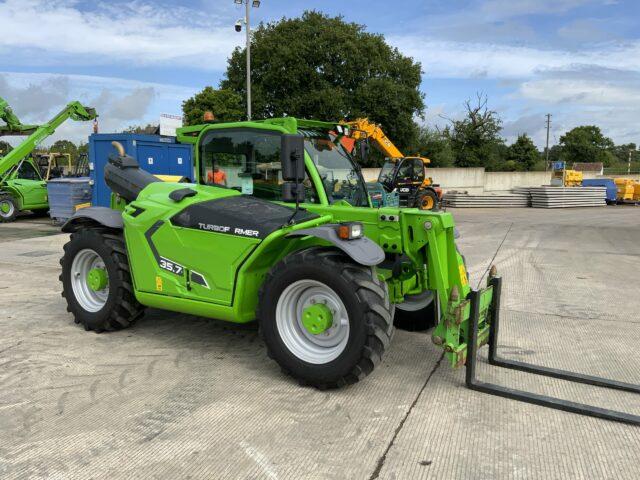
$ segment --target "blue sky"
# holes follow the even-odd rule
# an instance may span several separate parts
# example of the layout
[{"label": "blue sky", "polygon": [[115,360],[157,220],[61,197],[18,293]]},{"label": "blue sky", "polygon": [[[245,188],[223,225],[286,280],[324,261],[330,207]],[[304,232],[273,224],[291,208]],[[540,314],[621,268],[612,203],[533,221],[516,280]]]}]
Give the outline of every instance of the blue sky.
[{"label": "blue sky", "polygon": [[[529,133],[540,147],[544,143],[545,113],[553,114],[551,142],[555,143],[565,131],[579,124],[597,124],[617,142],[640,141],[640,0],[407,0],[400,2],[377,0],[340,2],[263,0],[260,9],[252,9],[252,22],[268,21],[300,15],[305,9],[315,9],[366,25],[369,31],[385,34],[388,42],[422,63],[424,72],[421,88],[426,96],[427,109],[424,123],[437,126],[462,115],[464,101],[479,91],[488,94],[490,107],[498,111],[504,123],[504,136],[510,141],[519,133]],[[0,93],[27,122],[45,121],[68,101],[76,98],[96,107],[101,115],[101,131],[120,129],[133,124],[156,122],[160,113],[180,113],[181,102],[207,85],[217,86],[225,69],[227,58],[234,47],[243,43],[244,34],[237,34],[232,26],[244,11],[230,0],[154,1],[0,0],[3,33],[0,37]],[[90,125],[69,122],[51,140],[65,137],[81,142],[90,132]]]}]

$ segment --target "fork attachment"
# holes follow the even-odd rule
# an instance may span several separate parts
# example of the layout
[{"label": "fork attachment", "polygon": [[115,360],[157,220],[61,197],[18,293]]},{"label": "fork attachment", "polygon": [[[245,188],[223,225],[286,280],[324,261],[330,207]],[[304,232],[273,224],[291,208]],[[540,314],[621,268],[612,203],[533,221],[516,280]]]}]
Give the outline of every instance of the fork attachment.
[{"label": "fork attachment", "polygon": [[[566,400],[480,381],[476,379],[477,350],[484,342],[478,342],[478,328],[481,306],[481,292],[472,289],[467,298],[470,303],[469,330],[466,359],[466,387],[476,391],[555,409],[618,422],[635,425],[640,425],[640,416]],[[498,277],[491,277],[488,282],[493,291],[489,319],[489,347],[488,362],[492,365],[560,379],[574,382],[636,393],[640,393],[640,385],[631,384],[614,380],[557,369],[545,367],[523,362],[501,358],[497,353],[500,316],[500,302],[502,279]]]}]

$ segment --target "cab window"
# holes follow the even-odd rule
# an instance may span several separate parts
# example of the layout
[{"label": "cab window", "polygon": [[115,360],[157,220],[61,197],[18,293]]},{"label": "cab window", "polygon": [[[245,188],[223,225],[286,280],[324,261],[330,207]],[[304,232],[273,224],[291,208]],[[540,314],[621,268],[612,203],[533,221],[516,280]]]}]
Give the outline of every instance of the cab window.
[{"label": "cab window", "polygon": [[410,160],[403,160],[399,167],[398,166],[398,171],[396,177],[396,182],[400,183],[404,183],[411,182],[413,178],[413,162]]},{"label": "cab window", "polygon": [[418,182],[422,183],[423,182],[425,177],[424,168],[424,164],[422,160],[418,159],[414,159],[413,162],[414,166],[413,167],[413,181],[417,183]]},{"label": "cab window", "polygon": [[30,162],[24,160],[20,166],[18,170],[18,178],[28,180],[41,180],[41,179],[38,173]]},{"label": "cab window", "polygon": [[[269,200],[277,201],[281,200],[281,192],[282,180],[280,159],[281,137],[279,133],[259,130],[241,130],[222,129],[210,131],[201,143],[200,152],[200,183],[234,189],[248,195]],[[311,182],[305,173],[305,202],[312,203],[318,203],[318,198]]]}]

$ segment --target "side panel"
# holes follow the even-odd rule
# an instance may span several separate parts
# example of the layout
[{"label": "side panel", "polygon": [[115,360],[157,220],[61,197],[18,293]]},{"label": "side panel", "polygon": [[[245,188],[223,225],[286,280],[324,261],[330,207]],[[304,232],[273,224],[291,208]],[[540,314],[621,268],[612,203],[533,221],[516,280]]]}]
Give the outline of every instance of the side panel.
[{"label": "side panel", "polygon": [[[171,273],[166,285],[179,285],[179,288],[171,288],[171,291],[178,292],[191,299],[231,305],[236,274],[241,264],[261,241],[254,239],[184,228],[177,228],[165,223],[151,238],[160,255],[183,267],[185,271],[182,277]],[[145,278],[140,286],[141,290],[150,291],[157,291],[155,279]]]},{"label": "side panel", "polygon": [[169,169],[168,173],[171,175],[177,175],[185,177],[192,181],[195,179],[194,174],[191,155],[191,145],[168,145],[168,165]]},{"label": "side panel", "polygon": [[144,142],[138,142],[137,149],[137,159],[141,169],[143,169],[153,174],[166,174],[170,173],[165,155],[165,148],[161,145],[156,145]]}]

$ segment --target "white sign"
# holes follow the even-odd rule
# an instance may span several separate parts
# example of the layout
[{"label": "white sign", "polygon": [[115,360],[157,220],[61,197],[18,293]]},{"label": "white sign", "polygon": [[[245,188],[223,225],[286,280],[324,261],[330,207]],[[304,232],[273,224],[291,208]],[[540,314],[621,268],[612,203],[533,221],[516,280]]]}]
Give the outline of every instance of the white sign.
[{"label": "white sign", "polygon": [[160,116],[160,135],[169,136],[176,136],[176,129],[183,127],[183,117],[179,115],[166,114],[162,113]]}]

